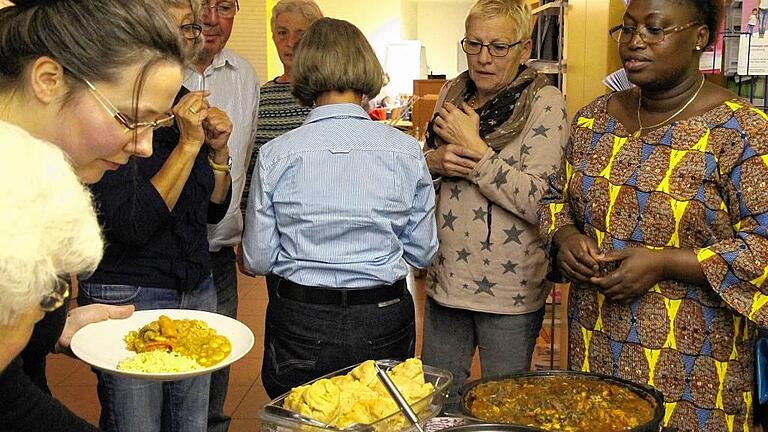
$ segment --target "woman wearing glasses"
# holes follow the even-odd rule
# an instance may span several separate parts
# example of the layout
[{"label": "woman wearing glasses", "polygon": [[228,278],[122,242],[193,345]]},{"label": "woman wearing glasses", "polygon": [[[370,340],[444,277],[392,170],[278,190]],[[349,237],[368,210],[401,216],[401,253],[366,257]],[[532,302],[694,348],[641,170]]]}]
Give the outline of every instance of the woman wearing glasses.
[{"label": "woman wearing glasses", "polygon": [[541,232],[547,239],[559,270],[573,285],[569,302],[569,362],[572,368],[613,375],[656,387],[665,395],[664,425],[676,430],[752,430],[755,325],[768,325],[768,290],[764,284],[768,270],[768,200],[765,183],[768,173],[768,119],[765,114],[723,88],[707,83],[698,68],[702,50],[715,39],[724,9],[720,0],[698,1],[633,0],[626,9],[622,24],[611,30],[627,73],[636,88],[598,98],[576,115],[563,170],[555,180],[552,201],[541,210]]},{"label": "woman wearing glasses", "polygon": [[[106,170],[116,170],[134,155],[146,157],[151,153],[151,128],[142,127],[160,122],[170,108],[182,78],[183,49],[168,17],[151,2],[102,0],[84,2],[69,0],[45,1],[17,1],[13,6],[0,10],[0,107],[1,146],[17,146],[20,154],[12,159],[21,167],[35,166],[37,155],[14,136],[26,133],[51,142],[63,150],[81,180],[91,183],[99,180]],[[86,323],[130,314],[133,308],[96,305],[71,310],[67,319],[67,307],[61,307],[38,323],[26,348],[37,355],[14,358],[20,344],[0,344],[3,355],[0,361],[0,430],[84,431],[94,429],[55,401],[24,372],[24,368],[44,369],[45,355],[58,342],[65,349],[74,331]],[[0,330],[4,336],[26,342],[32,326],[41,314],[65,303],[67,291],[56,279],[56,274],[91,270],[93,261],[83,259],[75,265],[67,265],[64,260],[82,244],[60,242],[56,253],[41,247],[28,257],[43,262],[37,271],[24,272],[24,276],[38,279],[33,285],[50,293],[46,299]],[[7,184],[32,194],[32,181],[46,181],[44,177],[28,180],[3,169]],[[45,207],[41,199],[38,218],[47,217],[47,223],[63,223],[55,209]],[[24,247],[31,247],[33,241],[56,242],[56,236],[39,238],[26,231]],[[104,98],[111,100],[118,109],[105,110]],[[7,266],[3,266],[3,282],[11,281]],[[5,302],[12,296],[3,288],[0,298]],[[13,227],[22,230],[24,221],[18,220]],[[57,196],[68,205],[75,205],[63,196]],[[83,17],[87,17],[89,25],[82,25]],[[3,214],[13,210],[3,206]],[[23,205],[11,202],[10,207]]]},{"label": "woman wearing glasses", "polygon": [[[216,311],[216,294],[211,273],[207,236],[207,223],[216,223],[223,218],[229,205],[230,188],[228,140],[233,126],[224,112],[208,105],[205,91],[190,92],[183,87],[177,96],[173,110],[175,124],[157,129],[154,134],[152,157],[134,160],[127,166],[107,175],[92,188],[107,242],[104,257],[93,275],[80,281],[78,303],[133,304],[137,310],[175,308]],[[166,430],[201,431],[206,429],[210,375],[175,382],[148,382],[97,371],[99,396],[101,404],[100,427],[106,431],[155,431]],[[164,4],[176,22],[186,42],[190,61],[199,45],[201,8],[199,2],[187,0],[165,0]]]},{"label": "woman wearing glasses", "polygon": [[448,368],[454,375],[453,390],[446,411],[458,409],[457,390],[466,382],[474,350],[479,346],[483,376],[495,376],[527,369],[542,322],[544,302],[550,287],[545,281],[547,262],[536,229],[536,211],[547,177],[558,168],[567,131],[562,94],[534,69],[523,66],[531,51],[531,10],[527,0],[478,0],[470,10],[465,23],[466,35],[461,44],[467,56],[468,70],[446,84],[439,97],[435,116],[428,128],[426,159],[439,189],[437,216],[440,249],[427,274],[427,300],[425,314],[423,360],[427,364]]}]

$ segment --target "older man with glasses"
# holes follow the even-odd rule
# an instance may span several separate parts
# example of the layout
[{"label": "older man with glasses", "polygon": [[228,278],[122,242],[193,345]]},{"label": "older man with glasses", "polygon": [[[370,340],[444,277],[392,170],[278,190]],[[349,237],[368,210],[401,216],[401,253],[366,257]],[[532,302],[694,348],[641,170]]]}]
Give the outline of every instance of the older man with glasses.
[{"label": "older man with glasses", "polygon": [[[192,90],[205,90],[209,92],[208,101],[226,112],[232,120],[233,130],[228,144],[231,157],[232,200],[223,221],[208,227],[208,235],[214,281],[217,293],[217,312],[232,317],[236,316],[238,299],[237,294],[237,273],[235,250],[240,243],[243,229],[243,217],[239,206],[246,178],[248,163],[255,139],[259,99],[259,81],[251,65],[243,58],[225,47],[232,31],[235,17],[240,7],[236,0],[206,0],[203,5],[203,45],[194,63],[194,67],[187,70],[183,85]],[[213,373],[211,381],[208,431],[227,431],[231,419],[222,412],[227,392],[229,368]]]}]

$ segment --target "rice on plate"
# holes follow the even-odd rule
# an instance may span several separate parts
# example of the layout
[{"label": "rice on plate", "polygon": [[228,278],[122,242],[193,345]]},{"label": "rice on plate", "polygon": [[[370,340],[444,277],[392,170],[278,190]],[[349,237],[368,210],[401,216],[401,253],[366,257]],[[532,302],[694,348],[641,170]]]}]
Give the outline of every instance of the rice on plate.
[{"label": "rice on plate", "polygon": [[195,370],[204,369],[195,359],[172,351],[155,350],[137,354],[118,362],[117,369],[136,372],[157,373],[164,373],[185,372]]}]

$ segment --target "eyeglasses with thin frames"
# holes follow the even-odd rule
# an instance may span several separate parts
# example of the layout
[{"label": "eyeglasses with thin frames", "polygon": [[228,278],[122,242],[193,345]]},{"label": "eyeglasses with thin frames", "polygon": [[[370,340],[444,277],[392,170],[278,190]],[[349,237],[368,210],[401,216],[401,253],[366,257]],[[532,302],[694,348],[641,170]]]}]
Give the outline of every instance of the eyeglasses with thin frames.
[{"label": "eyeglasses with thin frames", "polygon": [[204,11],[205,12],[213,13],[211,12],[216,11],[217,15],[222,18],[230,18],[234,17],[239,10],[239,1],[232,2],[224,1],[225,2],[216,3],[212,5],[208,5],[206,1],[203,5]]},{"label": "eyeglasses with thin frames", "polygon": [[623,23],[613,27],[609,30],[609,35],[616,41],[621,44],[626,44],[631,42],[637,33],[644,43],[649,45],[662,43],[667,35],[683,31],[700,24],[697,20],[682,25],[663,28],[649,27],[645,26],[641,27],[625,26]]},{"label": "eyeglasses with thin frames", "polygon": [[137,132],[143,129],[149,128],[156,129],[162,127],[166,127],[171,125],[175,116],[171,113],[167,113],[166,117],[161,118],[153,121],[145,122],[134,122],[130,120],[128,116],[122,113],[90,82],[84,78],[80,79],[88,86],[91,93],[107,112],[114,118],[124,127],[129,130]]},{"label": "eyeglasses with thin frames", "polygon": [[497,42],[486,44],[476,41],[471,40],[465,37],[461,41],[462,50],[467,54],[472,55],[476,55],[480,54],[483,48],[487,48],[490,55],[494,57],[504,57],[509,53],[510,49],[524,41],[520,40],[512,44]]},{"label": "eyeglasses with thin frames", "polygon": [[50,312],[54,311],[62,306],[70,294],[70,285],[66,278],[68,276],[58,276],[55,280],[55,284],[51,292],[43,296],[39,304],[41,309],[46,312]]},{"label": "eyeglasses with thin frames", "polygon": [[180,26],[181,31],[184,38],[190,40],[194,40],[198,38],[202,32],[203,29],[201,25],[193,23],[185,24]]}]

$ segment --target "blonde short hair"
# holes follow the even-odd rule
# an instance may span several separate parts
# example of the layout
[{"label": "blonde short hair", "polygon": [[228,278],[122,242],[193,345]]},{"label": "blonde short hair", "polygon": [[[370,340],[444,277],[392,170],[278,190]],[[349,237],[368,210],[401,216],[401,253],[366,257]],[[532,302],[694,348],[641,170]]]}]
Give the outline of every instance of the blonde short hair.
[{"label": "blonde short hair", "polygon": [[508,18],[512,20],[514,24],[513,31],[518,40],[531,38],[533,18],[530,3],[526,0],[478,0],[472,7],[468,13],[465,23],[465,29],[467,29],[472,19],[477,18],[491,19],[492,18]]},{"label": "blonde short hair", "polygon": [[378,94],[384,82],[384,71],[374,51],[361,31],[354,25],[346,21],[329,18],[322,18],[314,22],[303,36],[295,54],[293,69],[292,93],[304,106],[312,106],[319,95],[328,91],[344,91],[353,90],[371,98]]},{"label": "blonde short hair", "polygon": [[286,13],[293,13],[300,14],[310,22],[310,24],[319,19],[323,18],[323,14],[319,6],[312,0],[279,0],[272,9],[270,23],[272,31],[274,31],[277,17],[281,14]]},{"label": "blonde short hair", "polygon": [[20,128],[0,122],[0,182],[6,186],[0,196],[0,293],[0,325],[7,325],[17,320],[22,314],[39,305],[42,298],[54,289],[58,276],[72,273],[93,272],[103,254],[103,241],[90,194],[80,181],[61,150],[52,144],[36,139]]}]

